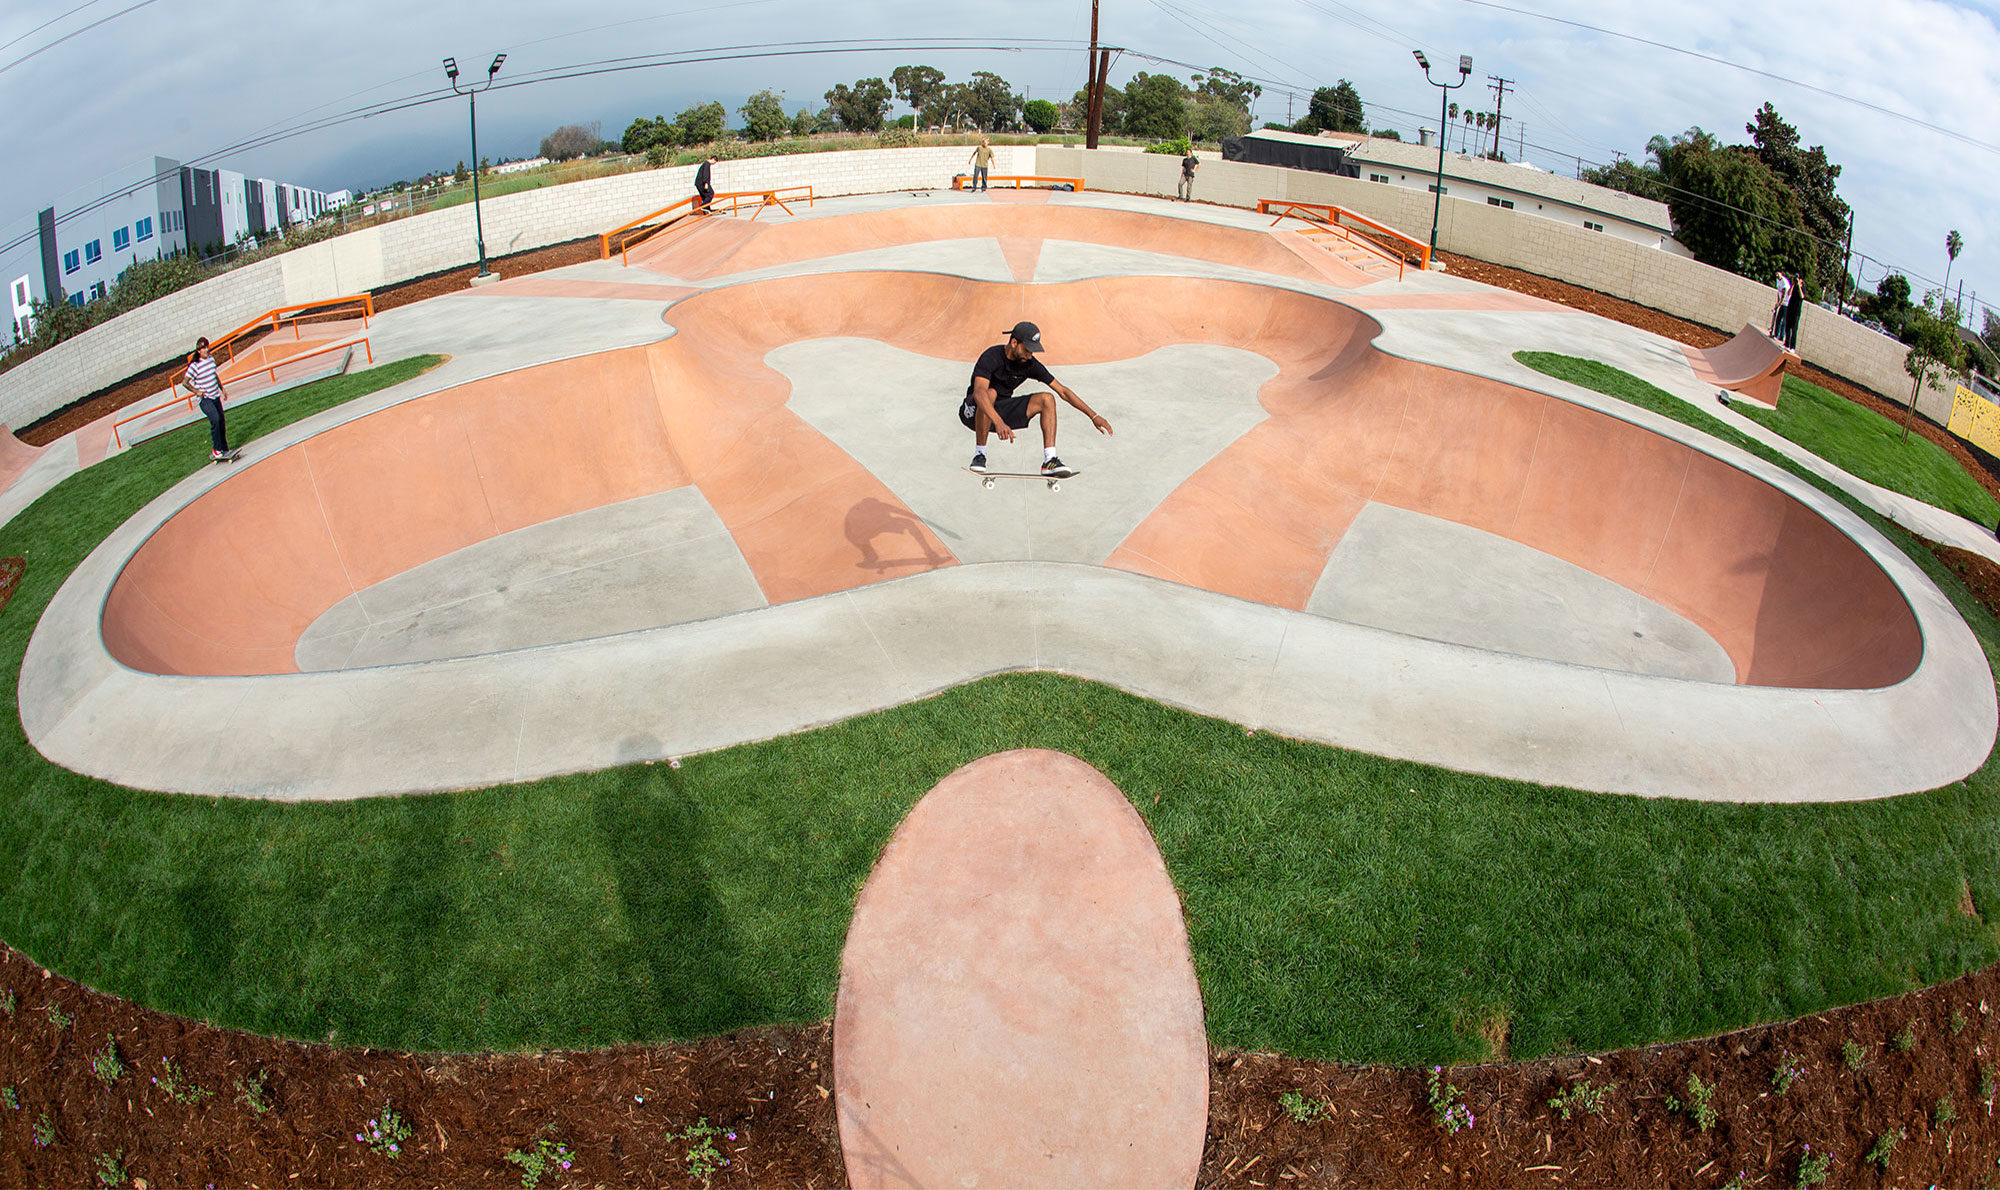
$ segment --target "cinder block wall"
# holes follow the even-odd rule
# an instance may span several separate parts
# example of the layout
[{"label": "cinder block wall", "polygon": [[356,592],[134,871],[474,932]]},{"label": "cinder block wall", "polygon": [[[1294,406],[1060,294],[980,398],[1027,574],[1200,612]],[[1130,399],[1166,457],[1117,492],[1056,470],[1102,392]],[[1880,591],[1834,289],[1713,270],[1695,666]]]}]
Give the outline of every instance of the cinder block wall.
[{"label": "cinder block wall", "polygon": [[[276,307],[354,294],[471,264],[477,257],[473,207],[468,203],[363,229],[245,266],[122,315],[0,374],[0,424],[21,427],[99,389],[189,351],[196,337],[219,335]],[[498,257],[607,231],[693,194],[693,165],[650,170],[524,191],[486,200],[481,205],[488,257]],[[951,146],[816,153],[723,161],[714,168],[719,192],[810,184],[818,195],[832,196],[949,186],[952,175],[969,171],[970,147]],[[995,174],[1035,173],[1036,158],[1033,146],[996,146]]]},{"label": "cinder block wall", "polygon": [[[1531,212],[1454,199],[1445,196],[1438,217],[1439,248],[1579,285],[1733,333],[1745,324],[1767,327],[1776,292],[1771,287],[1672,253],[1537,216]],[[1204,157],[1194,192],[1203,201],[1248,208],[1267,198],[1335,204],[1427,241],[1435,198],[1426,190]],[[1806,360],[1897,401],[1906,400],[1912,383],[1902,368],[1907,350],[1900,342],[1819,307],[1807,305],[1802,316],[1798,347]],[[1172,197],[1180,180],[1178,156],[1043,146],[1036,150],[1040,173],[1083,177],[1089,189]],[[1950,416],[1951,392],[1934,386],[1920,398],[1919,410],[1941,424]]]}]

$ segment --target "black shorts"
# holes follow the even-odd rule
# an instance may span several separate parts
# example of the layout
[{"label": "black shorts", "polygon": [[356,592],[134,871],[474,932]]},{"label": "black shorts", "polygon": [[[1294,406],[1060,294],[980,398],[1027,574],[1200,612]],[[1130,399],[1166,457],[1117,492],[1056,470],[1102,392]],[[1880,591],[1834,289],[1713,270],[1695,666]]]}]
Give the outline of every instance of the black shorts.
[{"label": "black shorts", "polygon": [[[994,398],[995,410],[1008,427],[1018,430],[1027,428],[1031,418],[1026,407],[1033,394]],[[969,395],[962,402],[959,416],[962,423],[967,429],[974,429],[977,406]]]}]

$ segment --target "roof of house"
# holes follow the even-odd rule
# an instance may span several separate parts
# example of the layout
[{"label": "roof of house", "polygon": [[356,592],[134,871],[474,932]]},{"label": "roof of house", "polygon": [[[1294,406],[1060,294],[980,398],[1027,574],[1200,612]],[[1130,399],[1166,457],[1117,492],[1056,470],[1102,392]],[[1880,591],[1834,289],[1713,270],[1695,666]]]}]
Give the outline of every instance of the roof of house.
[{"label": "roof of house", "polygon": [[[1558,202],[1672,235],[1672,223],[1666,204],[1556,174],[1522,163],[1499,162],[1447,150],[1443,156],[1446,180],[1454,179]],[[1384,138],[1338,133],[1324,133],[1314,136],[1264,129],[1248,135],[1269,139],[1306,143],[1328,143],[1347,149],[1352,162],[1429,173],[1437,169],[1439,148]]]}]

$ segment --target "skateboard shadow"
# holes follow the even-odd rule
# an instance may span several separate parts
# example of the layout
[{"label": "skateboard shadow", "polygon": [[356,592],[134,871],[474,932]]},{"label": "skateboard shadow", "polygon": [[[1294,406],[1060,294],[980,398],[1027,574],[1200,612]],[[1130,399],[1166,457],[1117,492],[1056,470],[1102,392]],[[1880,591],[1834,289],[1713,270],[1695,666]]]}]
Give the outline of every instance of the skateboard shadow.
[{"label": "skateboard shadow", "polygon": [[[858,502],[848,510],[844,525],[845,536],[860,553],[859,567],[880,572],[895,569],[929,569],[949,564],[955,559],[939,550],[921,522],[907,511],[870,496]],[[886,558],[876,548],[876,540],[885,537],[908,537],[922,556]]]}]

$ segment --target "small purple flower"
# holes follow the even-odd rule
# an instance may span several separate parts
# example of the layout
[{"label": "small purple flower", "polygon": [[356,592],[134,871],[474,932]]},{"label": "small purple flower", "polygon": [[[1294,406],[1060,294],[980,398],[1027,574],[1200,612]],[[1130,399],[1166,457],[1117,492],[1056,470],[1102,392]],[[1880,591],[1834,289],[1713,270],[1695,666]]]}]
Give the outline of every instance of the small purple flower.
[{"label": "small purple flower", "polygon": [[565,1170],[569,1169],[572,1164],[568,1161],[560,1161],[560,1167]]},{"label": "small purple flower", "polygon": [[726,1139],[733,1141],[737,1139],[737,1134],[732,1131],[726,1134]]},{"label": "small purple flower", "polygon": [[399,1152],[399,1145],[393,1143],[389,1146],[391,1153]]},{"label": "small purple flower", "polygon": [[356,1134],[355,1139],[358,1142],[364,1142],[364,1137],[360,1134]]},{"label": "small purple flower", "polygon": [[150,1082],[156,1085],[158,1082],[157,1076],[150,1079]]}]

